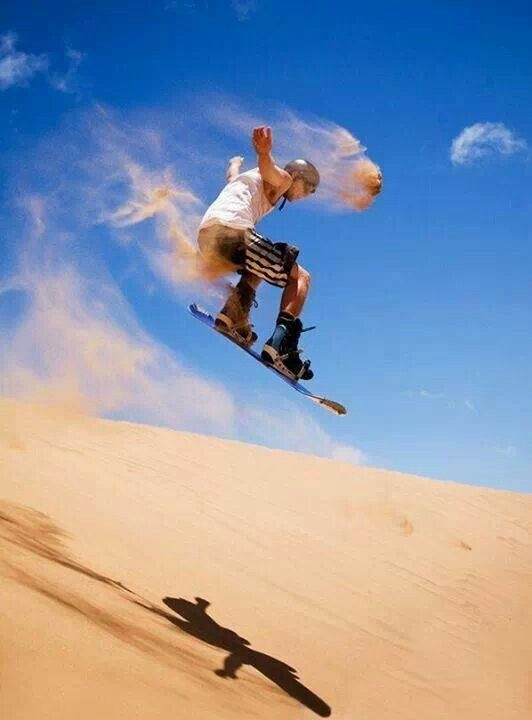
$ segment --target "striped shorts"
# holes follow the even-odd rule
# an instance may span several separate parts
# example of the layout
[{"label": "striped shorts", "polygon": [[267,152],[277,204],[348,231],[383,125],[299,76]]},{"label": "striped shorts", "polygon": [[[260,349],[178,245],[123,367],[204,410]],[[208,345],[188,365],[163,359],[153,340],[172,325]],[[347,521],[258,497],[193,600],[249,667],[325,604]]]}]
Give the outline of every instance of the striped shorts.
[{"label": "striped shorts", "polygon": [[290,273],[299,253],[298,248],[283,242],[273,242],[259,234],[253,229],[236,229],[216,224],[200,229],[198,237],[198,244],[201,252],[206,259],[214,252],[232,265],[235,271],[241,274],[245,270],[261,278],[272,285],[284,288],[287,284]]}]

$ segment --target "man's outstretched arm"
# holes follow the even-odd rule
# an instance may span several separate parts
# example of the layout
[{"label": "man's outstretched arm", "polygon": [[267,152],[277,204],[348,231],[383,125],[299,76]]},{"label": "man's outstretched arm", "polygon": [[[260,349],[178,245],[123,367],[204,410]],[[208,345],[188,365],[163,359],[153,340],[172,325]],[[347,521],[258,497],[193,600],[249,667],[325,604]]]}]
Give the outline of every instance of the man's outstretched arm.
[{"label": "man's outstretched arm", "polygon": [[271,155],[273,143],[272,132],[270,127],[263,126],[254,128],[252,136],[253,145],[258,155],[258,165],[263,181],[277,190],[284,192],[291,186],[292,179],[289,173],[276,165]]}]

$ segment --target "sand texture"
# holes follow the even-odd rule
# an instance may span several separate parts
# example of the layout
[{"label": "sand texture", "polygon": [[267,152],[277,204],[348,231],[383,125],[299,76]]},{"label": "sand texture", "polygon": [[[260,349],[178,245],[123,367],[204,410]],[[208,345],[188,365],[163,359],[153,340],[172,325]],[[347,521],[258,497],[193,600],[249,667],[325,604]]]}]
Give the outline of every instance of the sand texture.
[{"label": "sand texture", "polygon": [[92,418],[0,398],[0,718],[8,720],[119,719],[166,720],[297,719],[329,716],[347,720],[520,720],[531,719],[532,615],[532,496],[441,482],[187,433]]}]

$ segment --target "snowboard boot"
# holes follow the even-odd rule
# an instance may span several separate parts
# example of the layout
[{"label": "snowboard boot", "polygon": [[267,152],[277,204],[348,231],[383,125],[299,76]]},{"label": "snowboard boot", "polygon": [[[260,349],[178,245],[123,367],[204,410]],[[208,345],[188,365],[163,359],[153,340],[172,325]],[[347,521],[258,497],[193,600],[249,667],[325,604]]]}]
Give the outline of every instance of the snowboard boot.
[{"label": "snowboard boot", "polygon": [[248,348],[257,340],[257,334],[252,330],[252,326],[249,321],[249,315],[252,305],[257,306],[255,299],[255,291],[252,287],[242,280],[233,289],[225,304],[218,314],[215,320],[215,325],[216,329],[230,337],[238,343]]},{"label": "snowboard boot", "polygon": [[310,360],[302,361],[300,357],[302,350],[298,346],[301,333],[315,328],[303,328],[300,318],[294,318],[290,313],[280,312],[274,332],[264,345],[261,355],[262,360],[272,366],[291,380],[311,380],[314,374],[310,367]]}]

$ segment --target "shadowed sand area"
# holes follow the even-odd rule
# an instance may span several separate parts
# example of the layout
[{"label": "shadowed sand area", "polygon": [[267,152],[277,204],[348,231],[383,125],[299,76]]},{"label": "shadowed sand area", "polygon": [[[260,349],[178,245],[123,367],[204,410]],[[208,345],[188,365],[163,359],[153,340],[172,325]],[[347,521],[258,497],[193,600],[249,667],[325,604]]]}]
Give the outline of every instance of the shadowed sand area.
[{"label": "shadowed sand area", "polygon": [[102,420],[0,398],[0,717],[13,720],[65,718],[214,719],[295,719],[330,716],[347,720],[523,720],[532,717],[531,693],[532,641],[532,497],[359,467],[313,457],[164,429]]}]

